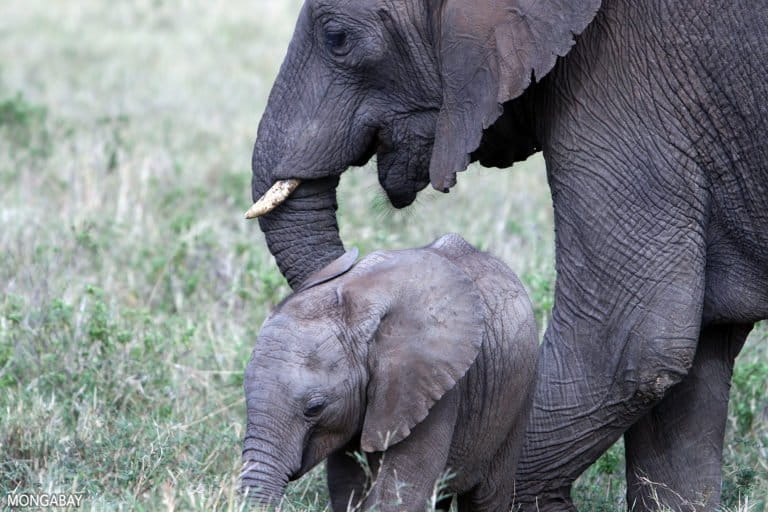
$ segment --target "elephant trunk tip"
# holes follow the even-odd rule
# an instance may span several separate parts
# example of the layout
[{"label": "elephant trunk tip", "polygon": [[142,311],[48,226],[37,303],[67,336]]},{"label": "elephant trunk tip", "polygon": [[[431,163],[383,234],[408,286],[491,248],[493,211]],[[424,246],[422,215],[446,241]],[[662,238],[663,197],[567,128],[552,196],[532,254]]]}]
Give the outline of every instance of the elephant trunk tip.
[{"label": "elephant trunk tip", "polygon": [[265,474],[253,466],[246,464],[240,478],[240,484],[239,493],[245,502],[251,507],[256,506],[257,510],[263,508],[276,506],[282,502],[288,482],[288,477],[281,474]]},{"label": "elephant trunk tip", "polygon": [[278,510],[280,505],[283,501],[284,491],[277,489],[269,489],[265,483],[246,482],[242,482],[239,492],[242,499],[248,506],[250,510],[262,510],[273,509]]}]

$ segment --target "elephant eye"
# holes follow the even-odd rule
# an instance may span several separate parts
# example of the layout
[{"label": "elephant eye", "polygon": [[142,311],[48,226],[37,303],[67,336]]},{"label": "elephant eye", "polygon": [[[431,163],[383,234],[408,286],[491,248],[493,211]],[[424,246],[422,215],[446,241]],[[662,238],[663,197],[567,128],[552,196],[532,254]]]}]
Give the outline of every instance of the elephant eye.
[{"label": "elephant eye", "polygon": [[315,417],[321,413],[324,409],[327,401],[323,398],[313,398],[306,405],[304,413],[306,417],[310,418]]},{"label": "elephant eye", "polygon": [[344,53],[343,51],[346,47],[348,38],[346,33],[342,31],[334,30],[329,30],[325,32],[325,43],[329,50],[336,54],[340,55]]}]

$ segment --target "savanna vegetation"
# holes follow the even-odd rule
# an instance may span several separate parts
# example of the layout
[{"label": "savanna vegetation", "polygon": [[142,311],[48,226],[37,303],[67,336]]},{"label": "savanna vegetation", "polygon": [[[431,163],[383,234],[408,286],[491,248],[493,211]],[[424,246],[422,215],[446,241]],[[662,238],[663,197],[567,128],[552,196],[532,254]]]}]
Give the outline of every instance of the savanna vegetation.
[{"label": "savanna vegetation", "polygon": [[[245,416],[241,377],[260,326],[269,309],[289,292],[256,226],[241,218],[249,203],[250,153],[260,113],[282,57],[300,4],[299,0],[203,1],[133,0],[129,2],[28,0],[4,4],[0,21],[0,501],[9,492],[86,492],[85,510],[238,510],[236,489]],[[533,298],[542,332],[552,305],[554,274],[552,211],[542,159],[537,157],[506,172],[473,168],[448,200],[438,193],[425,193],[414,207],[399,213],[387,204],[372,168],[351,171],[344,176],[340,192],[342,237],[362,251],[423,245],[451,230],[500,257],[519,273]],[[726,451],[724,505],[728,510],[768,511],[768,328],[761,326],[752,335],[736,366]],[[581,511],[624,510],[623,451],[619,442],[580,479],[576,492]],[[322,468],[293,485],[284,510],[326,510]]]}]

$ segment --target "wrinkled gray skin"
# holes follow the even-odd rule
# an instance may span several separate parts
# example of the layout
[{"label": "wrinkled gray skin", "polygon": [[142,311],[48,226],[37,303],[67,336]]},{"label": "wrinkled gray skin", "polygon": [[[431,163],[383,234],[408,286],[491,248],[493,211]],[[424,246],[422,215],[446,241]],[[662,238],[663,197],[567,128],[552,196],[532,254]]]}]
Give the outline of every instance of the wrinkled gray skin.
[{"label": "wrinkled gray skin", "polygon": [[[257,503],[275,502],[282,494],[288,481],[299,477],[327,458],[328,482],[333,511],[346,511],[349,504],[361,504],[363,510],[396,511],[423,511],[440,477],[453,472],[447,492],[457,493],[460,511],[497,511],[510,509],[515,490],[510,476],[514,474],[532,402],[538,341],[530,301],[516,276],[501,262],[476,250],[457,235],[447,235],[427,248],[374,253],[345,273],[356,257],[344,256],[310,279],[320,283],[287,298],[265,322],[245,376],[248,419],[243,455],[245,469],[242,482]],[[364,451],[374,474],[375,485],[367,491],[365,473],[350,453]]]},{"label": "wrinkled gray skin", "polygon": [[544,152],[555,209],[557,282],[554,309],[540,357],[538,387],[519,472],[518,497],[531,510],[571,509],[570,488],[575,478],[623,434],[627,443],[628,502],[640,511],[654,508],[648,488],[641,485],[638,474],[661,484],[660,499],[677,510],[714,510],[720,498],[722,446],[732,365],[753,323],[768,316],[768,78],[768,11],[760,0],[473,0],[309,0],[301,12],[297,29],[260,126],[253,159],[253,194],[258,197],[278,178],[308,179],[291,200],[261,221],[270,248],[292,287],[343,253],[335,217],[335,189],[340,173],[377,153],[380,181],[395,206],[406,207],[427,183],[446,191],[470,160],[505,168],[539,150]]}]

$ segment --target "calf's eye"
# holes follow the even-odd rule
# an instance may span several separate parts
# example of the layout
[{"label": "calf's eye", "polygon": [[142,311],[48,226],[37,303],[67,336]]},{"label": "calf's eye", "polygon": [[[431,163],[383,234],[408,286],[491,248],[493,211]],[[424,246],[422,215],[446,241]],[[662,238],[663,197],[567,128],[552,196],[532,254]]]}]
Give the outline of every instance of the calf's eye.
[{"label": "calf's eye", "polygon": [[325,399],[316,398],[309,401],[306,406],[304,412],[307,417],[314,417],[320,414],[324,410],[326,403]]}]

